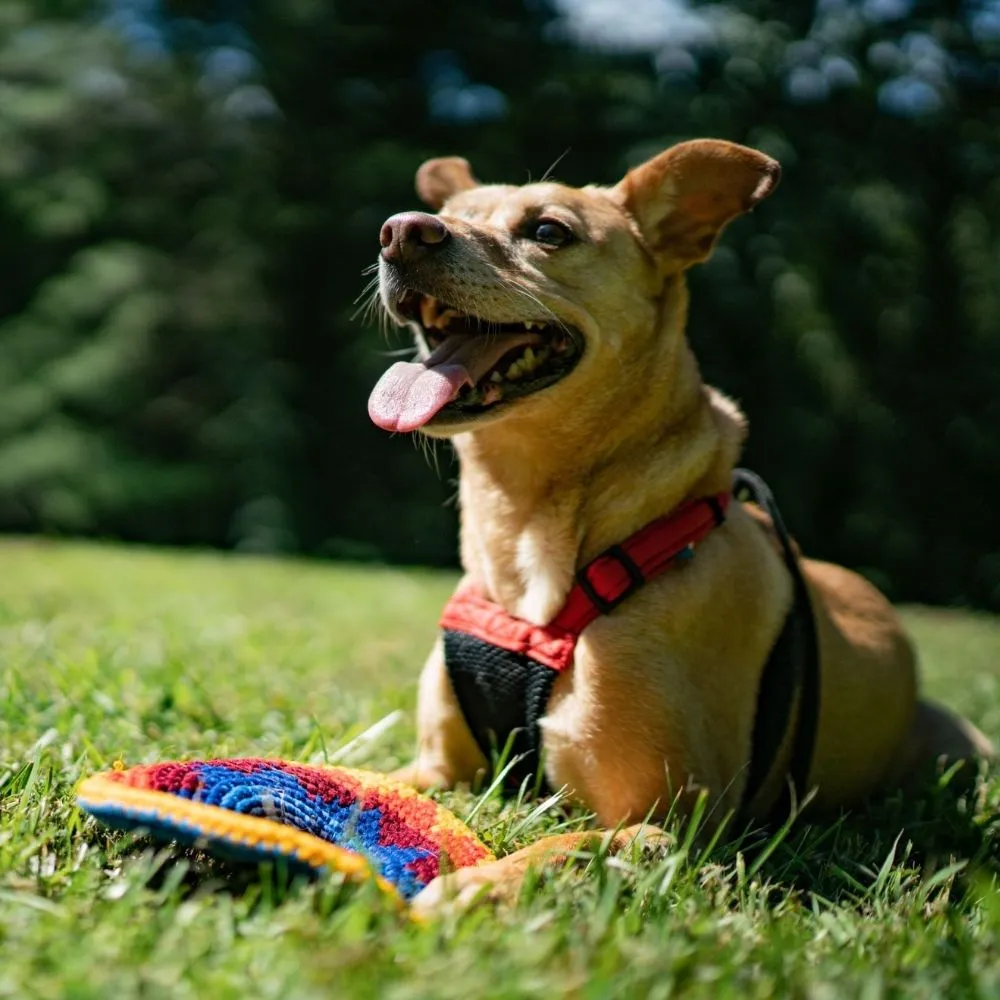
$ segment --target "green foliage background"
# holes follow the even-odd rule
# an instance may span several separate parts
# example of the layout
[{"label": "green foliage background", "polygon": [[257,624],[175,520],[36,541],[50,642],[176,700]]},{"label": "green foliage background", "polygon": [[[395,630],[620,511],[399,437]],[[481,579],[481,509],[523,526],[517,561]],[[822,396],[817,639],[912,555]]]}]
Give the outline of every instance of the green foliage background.
[{"label": "green foliage background", "polygon": [[412,173],[425,156],[461,152],[484,180],[522,181],[550,168],[567,183],[612,182],[631,164],[678,139],[709,134],[752,144],[779,157],[786,171],[777,195],[731,228],[711,262],[694,274],[691,334],[707,378],[741,401],[752,422],[747,461],[768,478],[806,551],[861,568],[895,598],[1000,608],[1000,524],[993,510],[1000,479],[1000,8],[996,0],[822,0],[814,5],[749,0],[681,5],[679,0],[623,4],[596,26],[597,0],[435,0],[434,4],[381,0],[4,0],[0,16],[0,529],[441,564],[455,559],[454,467],[442,451],[437,476],[418,450],[369,426],[364,402],[392,347],[353,315],[384,217],[414,205]]}]

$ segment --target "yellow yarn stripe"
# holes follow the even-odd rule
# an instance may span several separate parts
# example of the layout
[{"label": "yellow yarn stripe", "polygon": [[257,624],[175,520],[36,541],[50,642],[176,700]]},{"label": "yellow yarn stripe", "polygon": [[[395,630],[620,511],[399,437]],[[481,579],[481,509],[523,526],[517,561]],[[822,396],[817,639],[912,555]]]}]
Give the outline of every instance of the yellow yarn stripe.
[{"label": "yellow yarn stripe", "polygon": [[81,803],[98,806],[105,805],[138,809],[155,814],[167,822],[185,821],[208,834],[254,849],[274,849],[313,867],[324,867],[344,874],[350,881],[361,882],[371,879],[403,908],[405,902],[391,883],[373,873],[367,861],[358,854],[336,846],[305,832],[263,818],[234,813],[220,807],[191,801],[169,793],[134,787],[96,775],[83,780],[76,791]]}]

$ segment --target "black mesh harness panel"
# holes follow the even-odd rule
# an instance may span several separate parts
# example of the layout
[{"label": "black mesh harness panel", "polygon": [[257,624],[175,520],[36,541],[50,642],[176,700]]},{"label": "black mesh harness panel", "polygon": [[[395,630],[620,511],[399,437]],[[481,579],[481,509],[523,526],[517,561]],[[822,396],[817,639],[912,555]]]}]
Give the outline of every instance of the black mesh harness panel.
[{"label": "black mesh harness panel", "polygon": [[488,760],[506,749],[509,758],[520,757],[507,773],[506,782],[511,787],[519,786],[525,779],[537,776],[542,741],[539,723],[544,715],[557,672],[525,655],[512,652],[460,631],[445,630],[443,634],[445,662],[452,685],[466,721],[480,748]]}]

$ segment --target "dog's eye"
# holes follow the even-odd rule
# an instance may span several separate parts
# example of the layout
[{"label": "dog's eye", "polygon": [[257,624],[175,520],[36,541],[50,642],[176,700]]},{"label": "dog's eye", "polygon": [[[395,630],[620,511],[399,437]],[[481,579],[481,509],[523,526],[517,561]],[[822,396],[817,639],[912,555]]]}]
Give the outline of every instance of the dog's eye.
[{"label": "dog's eye", "polygon": [[534,241],[551,247],[561,247],[572,241],[573,233],[568,227],[561,223],[550,220],[540,220],[529,227],[527,236]]}]

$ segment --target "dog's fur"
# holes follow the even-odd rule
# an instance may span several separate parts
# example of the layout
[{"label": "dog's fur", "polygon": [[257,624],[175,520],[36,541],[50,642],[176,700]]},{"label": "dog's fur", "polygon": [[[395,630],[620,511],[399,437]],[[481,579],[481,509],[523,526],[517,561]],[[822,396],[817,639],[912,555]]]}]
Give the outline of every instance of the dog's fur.
[{"label": "dog's fur", "polygon": [[[450,230],[450,250],[421,264],[418,288],[483,318],[539,319],[539,307],[582,332],[586,349],[577,367],[561,382],[466,423],[433,422],[424,432],[452,438],[460,460],[461,552],[466,575],[510,613],[546,624],[562,605],[580,566],[687,499],[727,490],[747,430],[736,404],[703,383],[684,335],[688,302],[684,271],[707,256],[724,225],[772,192],[780,175],[777,163],[757,151],[716,140],[678,144],[630,172],[617,186],[574,189],[548,181],[519,187],[478,184],[458,157],[428,161],[417,174],[417,190]],[[553,788],[565,786],[615,834],[612,848],[628,843],[636,829],[621,828],[665,811],[676,799],[683,809],[705,788],[719,816],[738,806],[744,788],[760,674],[791,603],[791,579],[759,511],[733,503],[728,520],[702,543],[693,562],[651,581],[613,613],[590,624],[578,644],[574,668],[557,679],[542,726],[546,775]],[[836,565],[802,559],[816,620],[821,659],[821,711],[810,783],[817,812],[850,805],[908,776],[934,757],[991,756],[989,742],[970,724],[917,699],[914,652],[890,603],[864,579]],[[418,758],[401,775],[421,788],[472,780],[487,764],[467,728],[446,675],[438,642],[419,681]],[[586,837],[550,838],[491,865],[448,875],[425,890],[417,905],[429,909],[455,893],[464,900],[488,883],[498,895],[516,891],[528,863],[577,849]],[[567,223],[577,238],[564,248],[544,247],[523,237],[523,221],[539,214]],[[790,750],[788,738],[751,812],[763,816],[781,793]],[[383,263],[383,290],[393,285]]]}]

